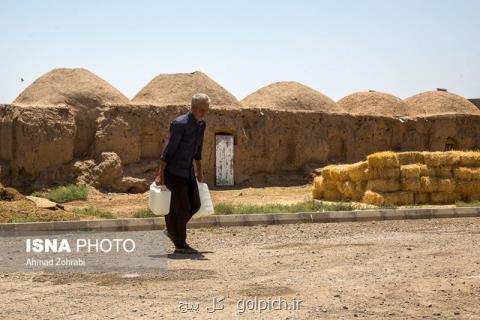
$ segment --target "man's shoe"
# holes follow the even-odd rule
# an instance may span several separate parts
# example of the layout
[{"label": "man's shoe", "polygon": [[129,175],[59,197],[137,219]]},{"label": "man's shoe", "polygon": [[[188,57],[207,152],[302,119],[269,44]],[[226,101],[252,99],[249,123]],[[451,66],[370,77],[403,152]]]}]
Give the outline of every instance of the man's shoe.
[{"label": "man's shoe", "polygon": [[191,247],[187,244],[185,247],[179,248],[175,248],[174,254],[178,253],[185,254],[198,254],[199,252],[199,251]]}]

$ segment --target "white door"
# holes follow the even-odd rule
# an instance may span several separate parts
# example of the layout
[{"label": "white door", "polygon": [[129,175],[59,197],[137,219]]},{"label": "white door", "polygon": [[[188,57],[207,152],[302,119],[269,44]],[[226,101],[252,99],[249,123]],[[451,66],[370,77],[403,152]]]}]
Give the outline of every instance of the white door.
[{"label": "white door", "polygon": [[227,135],[218,134],[216,137],[216,186],[233,186],[234,184],[233,162],[234,156],[234,143],[232,135]]}]

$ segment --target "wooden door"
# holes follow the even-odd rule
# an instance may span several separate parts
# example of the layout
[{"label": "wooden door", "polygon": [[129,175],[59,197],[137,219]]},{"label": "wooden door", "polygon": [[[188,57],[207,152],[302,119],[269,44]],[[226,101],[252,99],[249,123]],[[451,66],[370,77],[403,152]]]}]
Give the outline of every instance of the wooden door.
[{"label": "wooden door", "polygon": [[216,186],[234,186],[233,158],[234,160],[234,141],[232,135],[217,134],[216,137]]}]

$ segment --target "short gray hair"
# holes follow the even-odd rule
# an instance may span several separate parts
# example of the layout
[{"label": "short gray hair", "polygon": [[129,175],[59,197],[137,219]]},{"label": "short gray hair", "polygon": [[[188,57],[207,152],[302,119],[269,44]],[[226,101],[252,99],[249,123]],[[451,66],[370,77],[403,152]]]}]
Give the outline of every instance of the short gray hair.
[{"label": "short gray hair", "polygon": [[202,105],[206,104],[210,104],[210,100],[209,96],[203,93],[197,93],[192,96],[191,106],[193,107]]}]

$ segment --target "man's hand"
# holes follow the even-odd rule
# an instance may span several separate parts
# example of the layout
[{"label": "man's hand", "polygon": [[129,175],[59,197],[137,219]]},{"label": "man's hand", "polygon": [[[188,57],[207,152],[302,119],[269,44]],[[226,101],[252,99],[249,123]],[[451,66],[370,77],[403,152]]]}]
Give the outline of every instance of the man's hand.
[{"label": "man's hand", "polygon": [[203,173],[201,160],[195,160],[196,168],[196,175],[197,179],[199,182],[203,182]]},{"label": "man's hand", "polygon": [[155,177],[155,181],[156,185],[164,185],[164,176],[162,172],[161,174],[157,174],[156,179]]},{"label": "man's hand", "polygon": [[167,163],[163,160],[160,161],[160,166],[156,176],[155,181],[156,185],[163,185],[165,184],[164,177],[164,171]]}]

